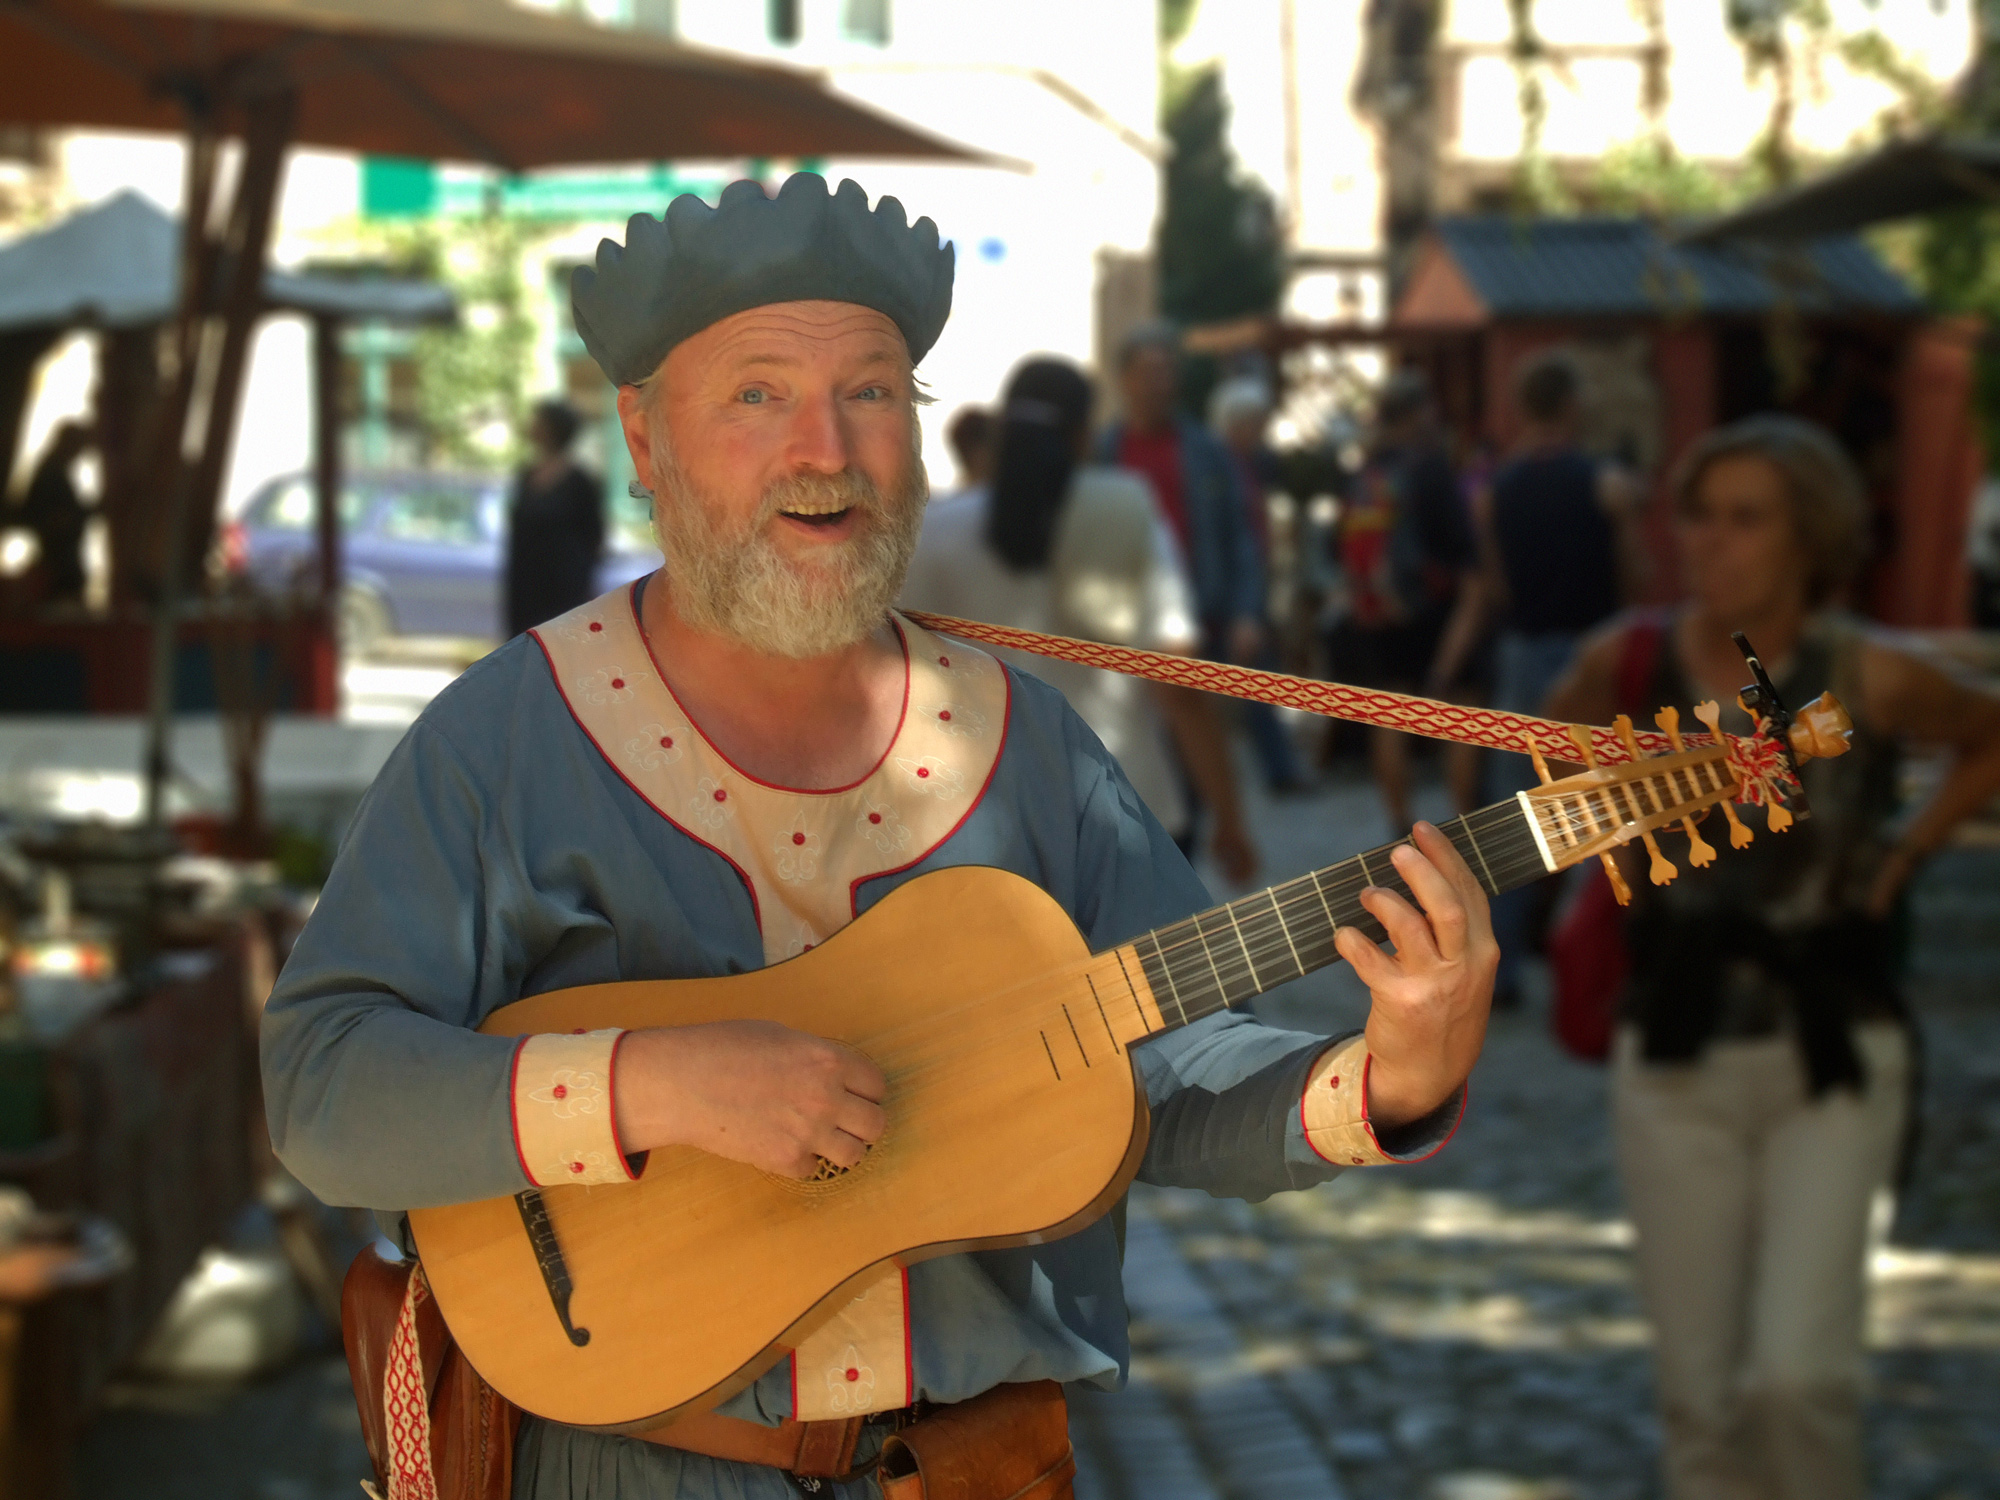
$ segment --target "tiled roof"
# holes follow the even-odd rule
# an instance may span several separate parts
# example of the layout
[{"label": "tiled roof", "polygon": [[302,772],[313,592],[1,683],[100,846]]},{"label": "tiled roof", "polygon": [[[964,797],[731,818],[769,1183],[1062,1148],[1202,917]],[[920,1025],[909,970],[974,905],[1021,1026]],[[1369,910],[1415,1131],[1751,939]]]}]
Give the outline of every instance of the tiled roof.
[{"label": "tiled roof", "polygon": [[1779,287],[1803,311],[1867,310],[1915,314],[1923,305],[1914,292],[1858,239],[1847,235],[1812,241],[1787,249],[1674,244],[1650,222],[1621,218],[1522,219],[1496,216],[1446,218],[1435,231],[1447,252],[1493,316],[1657,316],[1670,314],[1766,312],[1779,300]]}]

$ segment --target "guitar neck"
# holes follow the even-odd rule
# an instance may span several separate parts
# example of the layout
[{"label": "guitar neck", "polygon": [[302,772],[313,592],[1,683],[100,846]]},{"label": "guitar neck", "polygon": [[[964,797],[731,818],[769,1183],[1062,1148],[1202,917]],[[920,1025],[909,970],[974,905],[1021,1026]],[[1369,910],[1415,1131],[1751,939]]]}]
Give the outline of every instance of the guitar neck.
[{"label": "guitar neck", "polygon": [[[1359,902],[1360,893],[1370,885],[1390,890],[1417,904],[1390,857],[1391,843],[1141,935],[1125,947],[1143,970],[1167,1031],[1188,1024],[1338,961],[1335,930],[1350,926],[1377,943],[1387,934]],[[1518,797],[1438,825],[1490,896],[1528,884],[1551,871],[1526,801]]]}]

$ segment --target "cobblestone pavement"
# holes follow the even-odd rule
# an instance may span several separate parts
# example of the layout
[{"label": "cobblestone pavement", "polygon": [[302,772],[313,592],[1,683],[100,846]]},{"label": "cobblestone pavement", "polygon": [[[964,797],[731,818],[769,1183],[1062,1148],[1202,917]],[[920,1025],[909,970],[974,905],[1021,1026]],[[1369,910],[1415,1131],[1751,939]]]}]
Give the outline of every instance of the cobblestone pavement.
[{"label": "cobblestone pavement", "polygon": [[[1646,1335],[1631,1283],[1630,1240],[1608,1154],[1602,1070],[1562,1056],[1531,1006],[1495,1023],[1465,1126],[1443,1154],[1423,1166],[1353,1172],[1320,1189],[1255,1206],[1142,1187],[1131,1196],[1127,1269],[1137,1355],[1129,1389],[1075,1402],[1080,1500],[1205,1500],[1317,1495],[1332,1500],[1621,1500],[1658,1495]],[[1929,1059],[1920,1159],[1891,1240],[1874,1260],[1870,1445],[1881,1500],[1965,1500],[2000,1496],[2000,852],[1954,853],[1927,871],[1920,893],[1914,993]],[[127,1390],[91,1433],[81,1458],[83,1500],[351,1500],[364,1466],[343,1367],[325,1356],[252,1388],[222,1392]],[[1270,880],[1286,877],[1386,837],[1367,788],[1343,783],[1307,799],[1253,806]],[[1265,997],[1271,1022],[1327,1032],[1361,1024],[1366,996],[1343,967]]]}]

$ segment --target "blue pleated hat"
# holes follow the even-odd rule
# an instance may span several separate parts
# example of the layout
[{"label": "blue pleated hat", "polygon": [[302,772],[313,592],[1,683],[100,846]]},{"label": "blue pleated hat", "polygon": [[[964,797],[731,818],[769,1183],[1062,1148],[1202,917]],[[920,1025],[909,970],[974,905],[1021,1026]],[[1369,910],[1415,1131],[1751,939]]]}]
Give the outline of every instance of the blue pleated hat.
[{"label": "blue pleated hat", "polygon": [[885,196],[872,211],[862,187],[848,179],[835,192],[815,173],[790,176],[773,199],[753,180],[730,183],[713,209],[692,193],[674,198],[662,218],[636,214],[628,223],[625,244],[601,240],[594,266],[575,269],[571,290],[575,326],[590,354],[614,384],[643,382],[678,343],[725,317],[759,306],[799,300],[834,300],[866,306],[888,316],[902,332],[914,364],[933,347],[950,312],[955,253],[928,216],[909,224],[900,201]]}]

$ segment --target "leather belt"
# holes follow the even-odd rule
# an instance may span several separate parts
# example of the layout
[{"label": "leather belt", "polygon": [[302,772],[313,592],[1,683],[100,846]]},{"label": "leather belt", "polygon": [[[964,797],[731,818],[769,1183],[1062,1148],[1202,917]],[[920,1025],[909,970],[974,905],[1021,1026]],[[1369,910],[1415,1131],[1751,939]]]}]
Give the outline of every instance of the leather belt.
[{"label": "leather belt", "polygon": [[704,1411],[681,1418],[667,1426],[634,1435],[642,1440],[719,1460],[780,1468],[805,1477],[837,1478],[849,1475],[860,1434],[871,1421],[900,1428],[915,1415],[907,1409],[847,1419],[802,1422],[786,1419],[774,1427]]}]

